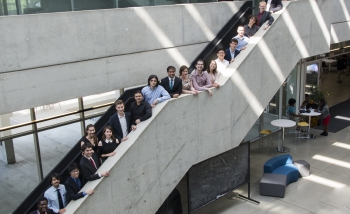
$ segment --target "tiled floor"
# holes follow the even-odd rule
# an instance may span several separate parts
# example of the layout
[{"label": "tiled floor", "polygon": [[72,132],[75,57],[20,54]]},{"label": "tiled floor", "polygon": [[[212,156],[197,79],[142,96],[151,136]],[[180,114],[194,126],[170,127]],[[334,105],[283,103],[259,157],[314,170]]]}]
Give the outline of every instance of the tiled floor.
[{"label": "tiled floor", "polygon": [[[319,136],[320,130],[314,131],[317,135],[316,139],[304,140],[306,139],[299,140],[295,138],[295,134],[286,134],[286,138],[285,145],[291,149],[290,153],[294,160],[305,160],[310,163],[312,174],[308,177],[301,178],[297,181],[287,186],[286,194],[284,198],[280,198],[264,196],[259,195],[259,183],[263,170],[264,163],[270,158],[281,154],[271,151],[269,156],[266,152],[262,153],[257,147],[258,142],[251,143],[251,197],[255,200],[260,201],[259,205],[237,198],[232,198],[233,194],[229,194],[206,206],[193,213],[198,214],[227,214],[272,213],[328,213],[350,213],[350,206],[348,201],[348,197],[350,190],[350,127],[349,127],[335,134],[331,132],[328,137]],[[181,193],[183,203],[184,213],[187,213],[187,208],[186,181],[184,178],[178,187]],[[273,134],[274,147],[281,140],[281,132]],[[247,195],[247,186],[234,191],[243,195]]]}]

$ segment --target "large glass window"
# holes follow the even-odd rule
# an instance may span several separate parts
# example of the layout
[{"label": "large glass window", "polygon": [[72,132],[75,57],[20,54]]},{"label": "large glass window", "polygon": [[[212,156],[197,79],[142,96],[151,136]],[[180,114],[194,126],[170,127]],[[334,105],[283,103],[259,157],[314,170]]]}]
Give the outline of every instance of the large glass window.
[{"label": "large glass window", "polygon": [[283,97],[282,102],[282,116],[287,116],[286,113],[286,111],[288,107],[288,100],[291,98],[298,99],[297,84],[298,70],[298,66],[295,66],[291,73],[290,74],[285,81],[282,88],[283,95],[281,96]]}]

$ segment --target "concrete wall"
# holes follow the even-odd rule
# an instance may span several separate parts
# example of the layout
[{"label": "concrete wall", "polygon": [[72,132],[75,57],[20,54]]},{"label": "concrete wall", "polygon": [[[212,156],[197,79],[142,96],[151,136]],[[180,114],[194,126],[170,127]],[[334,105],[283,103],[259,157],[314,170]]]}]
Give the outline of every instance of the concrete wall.
[{"label": "concrete wall", "polygon": [[238,10],[244,2],[223,2],[219,3],[191,4],[103,10],[57,13],[0,17],[0,38],[0,49],[2,53],[0,60],[0,114],[6,113],[75,98],[129,87],[145,83],[151,73],[161,76],[166,75],[166,66],[171,65],[178,67],[184,64],[189,65],[192,61],[205,46]]},{"label": "concrete wall", "polygon": [[332,0],[332,15],[331,36],[331,43],[337,43],[341,42],[348,41],[350,37],[350,1],[346,0]]},{"label": "concrete wall", "polygon": [[[67,206],[67,213],[155,213],[166,198],[192,165],[235,147],[240,143],[295,65],[300,59],[329,51],[332,14],[332,1],[316,0],[307,0],[287,3],[283,2],[285,6],[283,11],[273,15],[277,19],[268,31],[259,31],[251,41],[248,46],[228,68],[220,81],[222,87],[214,92],[211,98],[206,92],[202,92],[197,96],[183,95],[178,99],[173,99],[159,105],[153,110],[154,116],[150,119],[138,125],[138,129],[129,135],[129,140],[121,144],[117,149],[117,155],[108,159],[99,171],[110,170],[111,176],[87,184],[84,189],[95,188],[95,194],[71,203]],[[100,202],[97,207],[96,201]]]}]

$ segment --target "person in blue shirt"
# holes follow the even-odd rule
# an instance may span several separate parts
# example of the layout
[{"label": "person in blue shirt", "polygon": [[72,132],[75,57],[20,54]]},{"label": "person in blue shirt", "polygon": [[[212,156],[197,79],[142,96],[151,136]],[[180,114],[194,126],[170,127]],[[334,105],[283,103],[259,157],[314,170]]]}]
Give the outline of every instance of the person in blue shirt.
[{"label": "person in blue shirt", "polygon": [[160,103],[170,99],[171,98],[169,94],[159,83],[158,77],[155,75],[150,75],[148,79],[148,86],[147,86],[142,89],[143,99],[151,105],[153,109],[158,103]]},{"label": "person in blue shirt", "polygon": [[78,166],[74,161],[68,168],[68,172],[69,172],[71,176],[65,181],[65,186],[67,193],[68,197],[67,201],[68,203],[72,200],[77,200],[86,196],[86,195],[90,195],[93,194],[93,190],[91,189],[81,192],[79,192],[83,186],[82,180],[80,178],[79,174],[79,170]]},{"label": "person in blue shirt", "polygon": [[244,26],[239,26],[237,30],[238,35],[232,38],[234,38],[238,40],[238,45],[236,46],[236,50],[241,51],[241,50],[245,50],[246,48],[246,46],[249,42],[249,38],[243,34],[245,34]]},{"label": "person in blue shirt", "polygon": [[288,102],[289,105],[286,111],[286,113],[288,117],[288,119],[293,120],[295,120],[295,117],[299,117],[298,113],[297,115],[296,112],[295,108],[294,106],[296,102],[297,101],[293,98],[290,98]]},{"label": "person in blue shirt", "polygon": [[49,180],[52,186],[47,190],[45,191],[44,196],[48,201],[48,208],[53,210],[56,214],[57,213],[61,214],[66,212],[65,208],[67,204],[66,196],[67,194],[66,189],[64,185],[60,184],[61,176],[57,173],[52,173],[50,177],[51,179]]}]

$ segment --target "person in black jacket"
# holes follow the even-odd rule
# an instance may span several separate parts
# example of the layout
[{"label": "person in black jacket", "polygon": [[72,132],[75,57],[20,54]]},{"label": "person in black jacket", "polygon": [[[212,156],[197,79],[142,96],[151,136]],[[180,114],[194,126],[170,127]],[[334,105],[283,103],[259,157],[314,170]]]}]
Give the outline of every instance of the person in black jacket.
[{"label": "person in black jacket", "polygon": [[95,173],[100,166],[100,161],[96,154],[94,153],[92,149],[92,145],[90,143],[86,143],[81,146],[82,156],[80,162],[80,167],[82,174],[83,185],[87,182],[99,179],[102,177],[107,177],[109,176],[109,172],[107,171],[99,173]]},{"label": "person in black jacket", "polygon": [[48,206],[48,200],[44,197],[40,197],[37,202],[37,205],[38,209],[31,212],[28,214],[54,214],[53,210],[49,209]]},{"label": "person in black jacket", "polygon": [[272,17],[270,12],[266,11],[266,2],[260,2],[259,5],[259,13],[256,15],[257,19],[256,25],[260,27],[268,20],[268,24],[262,29],[266,30],[274,21],[274,18]]},{"label": "person in black jacket", "polygon": [[84,197],[84,196],[93,194],[93,190],[91,189],[81,192],[79,192],[83,186],[83,184],[79,176],[79,170],[77,165],[74,161],[68,168],[68,172],[69,172],[71,176],[65,181],[65,185],[64,183],[68,196],[68,198],[67,203],[68,203],[72,200],[77,200]]},{"label": "person in black jacket", "polygon": [[175,74],[176,70],[174,66],[168,66],[167,69],[168,76],[162,79],[160,85],[168,92],[172,99],[173,98],[178,98],[180,95],[182,91],[182,80],[178,77],[175,76]]},{"label": "person in black jacket", "polygon": [[122,143],[120,142],[125,141],[129,138],[127,136],[130,131],[135,129],[131,127],[132,123],[132,118],[131,113],[127,112],[124,112],[124,104],[122,100],[116,100],[115,103],[115,107],[117,111],[109,120],[109,124],[113,129],[114,133],[114,137],[118,140],[118,143]]}]

